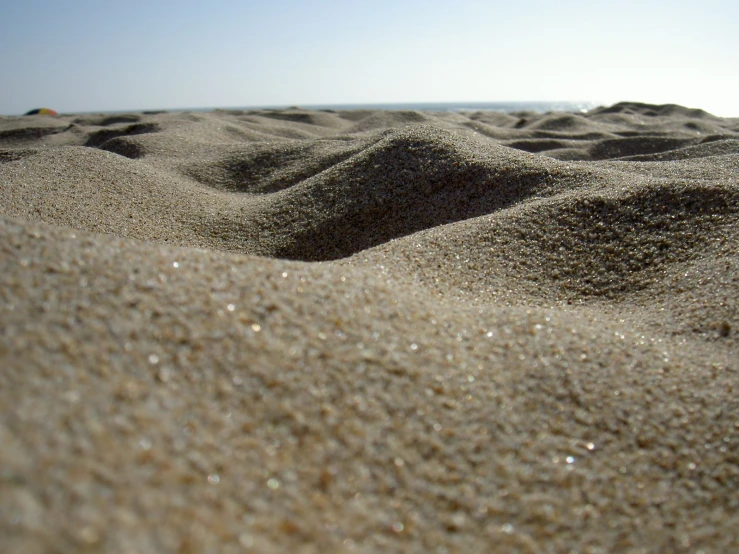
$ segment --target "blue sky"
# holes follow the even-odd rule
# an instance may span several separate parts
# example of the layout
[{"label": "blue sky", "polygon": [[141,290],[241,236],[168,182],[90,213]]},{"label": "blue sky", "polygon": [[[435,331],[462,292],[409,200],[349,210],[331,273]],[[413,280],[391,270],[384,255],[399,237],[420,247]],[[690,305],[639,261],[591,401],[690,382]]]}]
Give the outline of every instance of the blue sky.
[{"label": "blue sky", "polygon": [[622,100],[683,104],[726,116],[739,116],[739,3],[735,0],[672,1],[488,0],[376,0],[256,1],[246,0],[176,1],[0,0],[0,114],[11,115],[44,105],[64,112],[282,105],[401,102],[576,100],[610,103]]}]

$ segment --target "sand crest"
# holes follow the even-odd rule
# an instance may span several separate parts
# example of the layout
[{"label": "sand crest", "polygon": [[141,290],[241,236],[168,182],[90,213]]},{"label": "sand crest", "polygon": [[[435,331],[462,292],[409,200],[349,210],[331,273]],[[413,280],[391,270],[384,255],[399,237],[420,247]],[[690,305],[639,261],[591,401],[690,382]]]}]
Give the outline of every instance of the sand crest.
[{"label": "sand crest", "polygon": [[679,106],[655,106],[630,102],[579,114],[522,114],[280,110],[0,118],[0,552],[728,552],[739,549],[739,354],[739,122]]}]

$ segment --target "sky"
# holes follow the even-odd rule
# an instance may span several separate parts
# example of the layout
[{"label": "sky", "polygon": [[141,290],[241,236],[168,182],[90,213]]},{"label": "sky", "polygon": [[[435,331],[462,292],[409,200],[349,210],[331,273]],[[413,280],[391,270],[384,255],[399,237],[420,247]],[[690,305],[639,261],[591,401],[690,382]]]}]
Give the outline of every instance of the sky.
[{"label": "sky", "polygon": [[624,100],[681,104],[723,116],[739,116],[739,0],[589,0],[302,0],[122,0],[0,0],[0,115],[21,114],[32,108],[48,107],[64,113],[229,107],[375,103],[534,101],[588,101],[605,105]]}]

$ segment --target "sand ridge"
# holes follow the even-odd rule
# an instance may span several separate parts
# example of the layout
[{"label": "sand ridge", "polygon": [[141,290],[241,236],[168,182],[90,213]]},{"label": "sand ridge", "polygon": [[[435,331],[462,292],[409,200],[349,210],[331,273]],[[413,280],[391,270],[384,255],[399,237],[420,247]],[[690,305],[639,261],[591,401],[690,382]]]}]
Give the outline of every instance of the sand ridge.
[{"label": "sand ridge", "polygon": [[739,120],[717,118],[700,110],[629,102],[578,114],[270,110],[0,118],[0,414],[0,550],[22,552],[662,552],[727,552],[739,547],[737,356],[739,297]]}]

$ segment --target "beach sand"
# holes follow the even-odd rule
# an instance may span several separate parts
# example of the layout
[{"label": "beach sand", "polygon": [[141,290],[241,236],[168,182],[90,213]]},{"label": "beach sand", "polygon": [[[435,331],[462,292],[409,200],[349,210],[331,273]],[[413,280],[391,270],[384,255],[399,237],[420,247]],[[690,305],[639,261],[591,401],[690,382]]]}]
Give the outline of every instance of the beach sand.
[{"label": "beach sand", "polygon": [[582,114],[534,114],[279,110],[0,117],[0,551],[9,553],[452,552],[595,553],[618,552],[732,552],[739,544],[739,121],[677,106],[624,103]]}]

